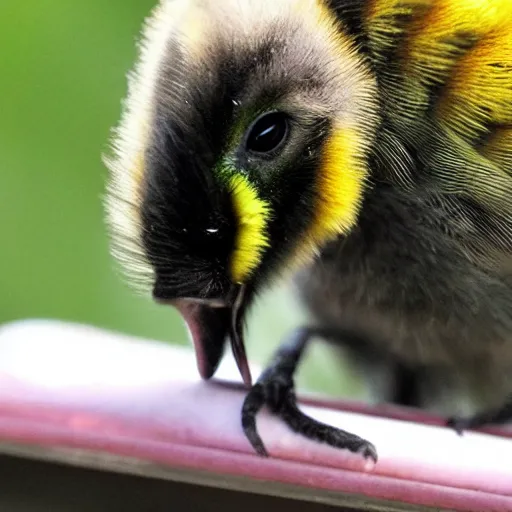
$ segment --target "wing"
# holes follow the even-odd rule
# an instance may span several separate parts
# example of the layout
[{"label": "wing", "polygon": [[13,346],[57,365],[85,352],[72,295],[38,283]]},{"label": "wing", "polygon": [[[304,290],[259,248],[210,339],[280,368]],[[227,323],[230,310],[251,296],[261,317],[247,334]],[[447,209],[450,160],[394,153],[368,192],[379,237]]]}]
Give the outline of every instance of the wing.
[{"label": "wing", "polygon": [[484,254],[499,253],[509,260],[512,253],[512,0],[346,0],[339,3],[338,13],[344,4],[351,4],[352,25],[356,5],[364,38],[361,44],[374,68],[380,85],[384,123],[375,158],[375,167],[400,186],[431,189],[459,206],[457,222],[466,224],[469,234],[467,241]]}]

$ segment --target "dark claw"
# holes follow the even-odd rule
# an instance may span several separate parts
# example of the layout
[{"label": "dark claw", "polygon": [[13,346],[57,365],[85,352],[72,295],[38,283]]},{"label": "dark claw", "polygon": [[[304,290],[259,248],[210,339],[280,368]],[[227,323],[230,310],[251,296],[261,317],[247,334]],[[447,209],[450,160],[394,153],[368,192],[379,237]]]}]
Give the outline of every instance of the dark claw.
[{"label": "dark claw", "polygon": [[452,417],[447,420],[446,426],[453,429],[458,435],[462,436],[465,430],[472,428],[471,422],[471,418]]},{"label": "dark claw", "polygon": [[377,463],[377,453],[375,447],[368,441],[356,435],[329,425],[320,422],[304,414],[298,407],[295,400],[295,395],[291,394],[289,399],[284,407],[280,416],[292,430],[313,440],[324,443],[335,448],[346,449],[354,453],[359,453],[366,459],[370,458]]},{"label": "dark claw", "polygon": [[244,401],[242,408],[242,427],[247,438],[257,453],[263,456],[269,456],[256,427],[256,415],[265,404],[275,414],[284,421],[291,430],[308,438],[336,448],[345,449],[377,462],[377,451],[373,444],[353,434],[317,421],[303,413],[297,406],[292,376],[299,358],[298,356],[304,346],[304,332],[299,331],[299,335],[296,344],[290,343],[284,344],[278,352],[273,362],[262,374],[255,385],[251,388]]},{"label": "dark claw", "polygon": [[[272,379],[264,382],[258,381],[250,390],[243,404],[242,411],[242,427],[247,438],[257,453],[262,456],[269,456],[256,427],[256,415],[265,404],[288,425],[291,430],[313,440],[324,443],[336,448],[346,449],[352,452],[361,454],[365,459],[371,459],[377,463],[377,451],[373,444],[353,434],[317,421],[301,412],[296,404],[293,386],[282,387]],[[276,394],[279,388],[279,396]],[[278,403],[274,402],[277,398]]]},{"label": "dark claw", "polygon": [[269,457],[261,438],[257,431],[256,424],[256,415],[265,403],[265,399],[263,387],[257,382],[251,389],[245,399],[242,408],[242,427],[247,438],[257,453],[262,456]]},{"label": "dark claw", "polygon": [[375,447],[372,443],[365,441],[364,441],[357,453],[360,453],[366,460],[371,459],[376,463],[378,459],[378,457],[377,452]]},{"label": "dark claw", "polygon": [[486,411],[465,418],[457,417],[449,418],[446,423],[447,427],[454,429],[461,436],[465,430],[478,428],[483,426],[495,424],[502,424],[512,420],[512,401],[509,401],[500,408]]}]

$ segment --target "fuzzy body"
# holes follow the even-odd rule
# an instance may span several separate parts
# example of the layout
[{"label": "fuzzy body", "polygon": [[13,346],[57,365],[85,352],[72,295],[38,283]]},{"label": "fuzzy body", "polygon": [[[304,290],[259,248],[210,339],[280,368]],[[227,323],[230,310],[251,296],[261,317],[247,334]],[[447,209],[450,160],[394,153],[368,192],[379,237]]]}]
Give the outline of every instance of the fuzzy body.
[{"label": "fuzzy body", "polygon": [[[296,278],[303,300],[319,322],[364,339],[361,349],[384,360],[399,361],[421,374],[424,369],[431,379],[457,383],[475,396],[481,407],[501,406],[512,392],[512,216],[510,188],[512,184],[512,6],[509,2],[402,1],[365,1],[331,2],[341,19],[358,35],[380,80],[382,122],[380,135],[385,144],[377,145],[370,160],[373,188],[366,195],[356,230],[325,247],[316,263]],[[500,139],[500,151],[493,144]]]},{"label": "fuzzy body", "polygon": [[[118,134],[108,207],[118,257],[131,274],[152,286],[154,295],[168,299],[184,296],[208,298],[224,293],[231,280],[247,283],[251,297],[278,275],[303,265],[296,278],[303,299],[319,323],[363,338],[365,349],[413,368],[434,368],[478,387],[485,405],[501,404],[512,389],[512,1],[500,0],[163,0],[148,25],[140,65],[132,83],[127,112]],[[291,112],[296,121],[292,137],[282,155],[273,164],[246,154],[240,141],[255,115],[271,107]]]},{"label": "fuzzy body", "polygon": [[376,186],[366,199],[357,229],[351,235],[328,245],[313,266],[299,273],[296,280],[303,300],[319,324],[336,328],[341,333],[357,336],[362,341],[361,352],[368,352],[372,358],[390,366],[397,361],[426,376],[427,397],[419,398],[438,407],[428,388],[434,385],[442,391],[451,386],[471,394],[481,406],[499,406],[505,401],[512,387],[512,277],[508,268],[499,269],[476,265],[470,260],[456,239],[465,233],[454,221],[459,205],[448,203],[432,193],[421,196],[404,193],[389,185]]}]

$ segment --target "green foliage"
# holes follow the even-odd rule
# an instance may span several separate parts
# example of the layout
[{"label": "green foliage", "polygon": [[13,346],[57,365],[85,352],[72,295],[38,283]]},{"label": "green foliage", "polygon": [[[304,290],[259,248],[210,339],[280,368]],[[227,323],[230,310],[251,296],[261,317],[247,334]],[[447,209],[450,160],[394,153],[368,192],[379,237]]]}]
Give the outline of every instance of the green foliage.
[{"label": "green foliage", "polygon": [[152,7],[152,0],[119,0],[80,2],[68,2],[63,0],[22,2],[3,0],[0,7],[0,77],[0,206],[2,213],[2,250],[0,254],[0,322],[27,317],[51,317],[88,323],[150,337],[178,340],[185,339],[185,332],[175,312],[158,306],[143,298],[135,297],[114,271],[103,222],[102,196],[106,171],[101,161],[101,153],[106,151],[110,127],[117,122],[126,85],[126,73],[131,67],[135,53],[135,41],[143,19]]}]

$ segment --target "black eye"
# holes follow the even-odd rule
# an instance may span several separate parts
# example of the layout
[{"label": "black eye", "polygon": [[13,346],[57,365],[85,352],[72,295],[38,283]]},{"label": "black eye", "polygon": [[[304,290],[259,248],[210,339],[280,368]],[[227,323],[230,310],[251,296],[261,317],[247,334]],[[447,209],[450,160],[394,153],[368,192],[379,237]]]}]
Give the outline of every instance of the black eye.
[{"label": "black eye", "polygon": [[262,115],[250,127],[246,142],[246,149],[253,152],[264,153],[268,153],[274,151],[281,145],[288,135],[288,119],[285,113],[279,112],[274,112]]}]

